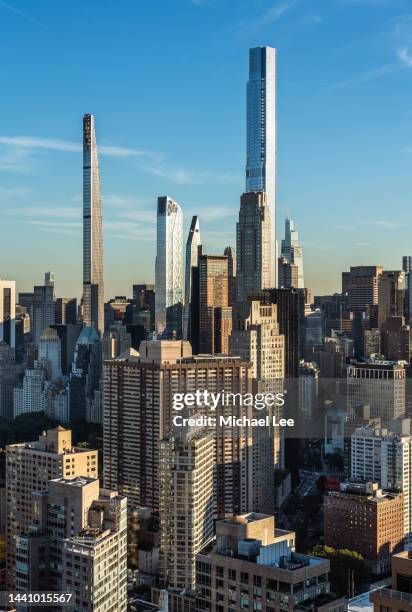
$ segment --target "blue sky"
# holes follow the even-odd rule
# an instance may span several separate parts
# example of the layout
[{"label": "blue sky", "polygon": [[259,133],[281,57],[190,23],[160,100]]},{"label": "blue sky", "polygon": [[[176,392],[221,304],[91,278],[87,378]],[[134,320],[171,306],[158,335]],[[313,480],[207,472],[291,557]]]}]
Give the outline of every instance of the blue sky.
[{"label": "blue sky", "polygon": [[355,264],[380,264],[389,269],[399,269],[402,254],[412,254],[412,0],[145,0],[101,1],[0,0],[0,204],[1,210],[0,277],[17,279],[18,290],[28,290],[42,280],[44,270],[55,270],[58,295],[81,295],[81,122],[83,112],[94,112],[101,155],[101,176],[104,210],[106,295],[131,294],[131,283],[154,280],[155,206],[157,195],[169,194],[183,205],[186,232],[192,214],[200,214],[202,238],[208,253],[221,252],[226,245],[235,243],[235,225],[240,195],[244,187],[245,141],[245,90],[248,47],[267,43],[278,48],[278,229],[282,229],[286,209],[294,220],[303,244],[307,285],[317,293],[340,289],[340,272]]}]

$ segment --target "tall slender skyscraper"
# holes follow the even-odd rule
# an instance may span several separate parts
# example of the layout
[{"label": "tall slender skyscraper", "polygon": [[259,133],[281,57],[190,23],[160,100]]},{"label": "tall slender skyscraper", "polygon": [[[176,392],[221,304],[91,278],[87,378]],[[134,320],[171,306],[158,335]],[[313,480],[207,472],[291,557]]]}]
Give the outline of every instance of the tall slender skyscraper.
[{"label": "tall slender skyscraper", "polygon": [[95,120],[93,115],[85,114],[83,118],[83,320],[85,325],[94,327],[101,336],[104,330],[104,297],[102,216],[98,159],[95,130]]},{"label": "tall slender skyscraper", "polygon": [[282,241],[281,250],[281,257],[287,260],[291,264],[297,267],[297,285],[289,285],[295,288],[303,289],[305,287],[304,283],[303,256],[302,249],[299,243],[298,233],[291,218],[285,218],[285,237]]},{"label": "tall slender skyscraper", "polygon": [[272,224],[271,234],[272,240],[272,263],[271,268],[272,286],[276,285],[277,268],[276,229],[276,49],[267,46],[249,49],[249,80],[247,84],[247,149],[246,172],[246,192],[259,191],[265,191]]},{"label": "tall slender skyscraper", "polygon": [[199,216],[193,216],[186,245],[185,276],[185,294],[184,317],[183,328],[184,338],[188,339],[189,335],[190,317],[190,306],[192,295],[192,268],[198,266],[199,246],[201,246],[201,241],[199,220]]},{"label": "tall slender skyscraper", "polygon": [[156,333],[159,338],[163,336],[170,337],[174,335],[178,338],[182,338],[183,295],[184,291],[183,284],[183,215],[180,205],[167,196],[158,197],[157,214],[157,250],[155,268],[155,321]]}]

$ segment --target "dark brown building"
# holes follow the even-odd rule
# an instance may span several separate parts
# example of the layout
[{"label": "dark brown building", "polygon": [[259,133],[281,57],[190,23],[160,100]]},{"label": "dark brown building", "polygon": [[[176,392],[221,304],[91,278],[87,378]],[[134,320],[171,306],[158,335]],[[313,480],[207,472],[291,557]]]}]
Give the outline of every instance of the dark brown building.
[{"label": "dark brown building", "polygon": [[382,575],[388,572],[392,555],[403,549],[404,523],[403,494],[386,492],[379,489],[377,484],[368,483],[366,484],[342,484],[343,490],[339,491],[331,491],[324,499],[324,539],[325,545],[337,549],[347,549],[357,552],[363,556],[373,574]]}]

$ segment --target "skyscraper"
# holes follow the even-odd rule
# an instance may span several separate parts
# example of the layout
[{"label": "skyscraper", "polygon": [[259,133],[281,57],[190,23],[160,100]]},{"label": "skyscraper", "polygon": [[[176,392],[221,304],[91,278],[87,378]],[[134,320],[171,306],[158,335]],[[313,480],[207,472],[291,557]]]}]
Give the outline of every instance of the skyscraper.
[{"label": "skyscraper", "polygon": [[[404,496],[404,527],[405,541],[410,549],[412,542],[412,436],[408,434],[398,433],[373,426],[359,427],[351,436],[351,477],[354,481],[363,482],[378,482],[383,489],[403,491]],[[405,419],[405,425],[409,419]],[[398,425],[402,425],[401,419]]]},{"label": "skyscraper", "polygon": [[246,172],[246,192],[263,191],[267,193],[267,203],[270,213],[272,227],[271,232],[272,256],[270,269],[271,277],[270,287],[276,286],[276,249],[275,245],[276,235],[276,49],[269,47],[257,47],[249,50],[249,79],[247,85],[247,149]]},{"label": "skyscraper", "polygon": [[381,418],[383,423],[388,424],[390,420],[405,416],[405,405],[406,376],[404,364],[396,362],[382,361],[377,359],[366,363],[358,362],[347,367],[347,406],[349,417],[356,416],[363,405],[370,405],[371,409],[370,418]]},{"label": "skyscraper", "polygon": [[186,589],[194,589],[196,581],[196,556],[213,538],[213,464],[214,442],[213,437],[200,432],[185,439],[177,438],[165,439],[160,444],[160,468],[159,473],[160,489],[159,508],[160,530],[160,570],[161,582],[175,588]]},{"label": "skyscraper", "polygon": [[15,355],[15,349],[11,348],[6,342],[0,341],[0,417],[12,420],[13,416],[13,398],[14,390],[17,386],[19,382],[19,375],[21,367],[16,364]]},{"label": "skyscraper", "polygon": [[228,260],[226,256],[202,255],[199,258],[199,291],[198,295],[199,313],[199,319],[196,331],[199,336],[199,353],[228,353],[228,340],[232,325],[232,310],[229,304]]},{"label": "skyscraper", "polygon": [[297,285],[290,285],[296,288],[304,289],[304,282],[303,259],[302,249],[299,243],[298,233],[291,218],[285,218],[285,237],[282,241],[281,250],[281,257],[285,259],[293,265],[297,266]]},{"label": "skyscraper", "polygon": [[183,215],[180,205],[167,196],[158,197],[157,212],[157,248],[155,268],[155,321],[156,333],[159,338],[163,336],[170,337],[174,335],[178,338],[182,337],[183,280]]},{"label": "skyscraper", "polygon": [[[117,489],[120,493],[128,497],[129,506],[146,506],[155,511],[159,511],[159,473],[160,441],[182,428],[172,428],[173,417],[179,414],[174,407],[173,396],[177,389],[182,393],[206,390],[210,393],[219,393],[224,389],[226,394],[233,394],[234,405],[218,404],[215,415],[249,414],[249,408],[240,404],[240,398],[251,391],[250,364],[238,357],[202,355],[192,356],[189,342],[181,341],[142,341],[137,355],[121,356],[104,364],[104,419],[103,423],[104,469],[104,487]],[[250,432],[243,426],[233,428],[218,424],[214,431],[215,440],[214,457],[215,511],[217,516],[242,512],[250,507]],[[196,410],[209,415],[208,408],[204,405]]]},{"label": "skyscraper", "polygon": [[[237,302],[234,309],[233,328],[230,338],[230,354],[240,356],[242,360],[252,364],[253,387],[255,393],[271,393],[275,394],[283,392],[284,366],[284,336],[279,333],[279,327],[277,319],[277,307],[273,304],[256,301]],[[281,441],[278,429],[255,427],[252,431],[252,446],[251,451],[253,459],[252,498],[252,509],[257,512],[263,512],[273,509],[275,501],[274,492],[274,467],[283,467],[283,462]],[[278,415],[279,410],[266,407],[265,415]]]},{"label": "skyscraper", "polygon": [[95,130],[95,120],[93,115],[87,113],[83,118],[83,320],[85,325],[93,326],[100,335],[104,332],[104,297],[102,216],[98,159]]},{"label": "skyscraper", "polygon": [[379,285],[383,270],[381,266],[351,266],[350,271],[342,273],[342,293],[347,295],[347,305],[350,310],[363,309],[370,305],[377,305],[379,297]]},{"label": "skyscraper", "polygon": [[38,353],[39,359],[43,358],[48,360],[50,368],[49,373],[52,381],[62,377],[61,362],[61,341],[56,330],[56,329],[50,327],[45,329],[39,341],[39,346]]},{"label": "skyscraper", "polygon": [[229,305],[232,306],[236,300],[237,295],[236,274],[236,253],[234,247],[229,246],[224,249],[224,254],[228,259],[228,270],[229,292]]},{"label": "skyscraper", "polygon": [[185,339],[188,339],[189,335],[190,319],[190,306],[192,294],[192,268],[198,266],[199,247],[201,244],[200,228],[198,216],[193,216],[186,245],[185,274],[185,292],[184,315],[183,331]]},{"label": "skyscraper", "polygon": [[50,589],[56,592],[72,592],[75,609],[79,612],[114,610],[121,612],[127,611],[127,515],[127,500],[115,492],[99,488],[99,481],[97,477],[69,476],[50,480],[45,490],[32,492],[31,499],[33,510],[30,531],[19,534],[16,539],[16,556],[18,560],[18,570],[16,574],[16,587],[19,592]]},{"label": "skyscraper", "polygon": [[34,288],[34,293],[31,320],[31,328],[33,341],[37,346],[45,329],[49,327],[55,323],[55,306],[54,287],[53,283],[48,285],[36,286]]},{"label": "skyscraper", "polygon": [[7,525],[7,574],[8,584],[12,589],[15,584],[15,566],[16,560],[15,539],[18,534],[28,531],[32,521],[32,503],[31,494],[34,489],[41,491],[47,489],[48,482],[54,478],[83,476],[94,478],[98,478],[98,468],[97,451],[73,447],[71,431],[60,427],[42,434],[36,442],[23,443],[6,446],[6,495],[8,520]]},{"label": "skyscraper", "polygon": [[0,277],[0,341],[6,342],[13,348],[15,348],[15,305],[16,301],[15,296],[15,281],[3,280]]},{"label": "skyscraper", "polygon": [[406,273],[408,273],[412,271],[412,256],[403,256],[402,259],[402,270]]},{"label": "skyscraper", "polygon": [[274,266],[274,261],[272,257],[271,228],[271,222],[267,196],[265,192],[252,192],[243,194],[241,198],[239,218],[237,225],[237,297],[239,301],[245,301],[248,293],[272,287],[272,270]]}]

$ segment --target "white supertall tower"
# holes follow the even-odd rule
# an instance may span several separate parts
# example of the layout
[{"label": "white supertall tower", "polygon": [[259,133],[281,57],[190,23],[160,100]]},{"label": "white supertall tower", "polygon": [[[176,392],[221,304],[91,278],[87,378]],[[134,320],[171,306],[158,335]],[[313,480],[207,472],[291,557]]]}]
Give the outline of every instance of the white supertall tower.
[{"label": "white supertall tower", "polygon": [[184,287],[183,272],[183,213],[179,204],[167,196],[158,197],[157,212],[157,247],[155,269],[155,327],[158,338],[165,337],[182,337]]},{"label": "white supertall tower", "polygon": [[272,256],[273,260],[271,268],[272,278],[271,286],[276,286],[277,276],[276,219],[276,50],[271,47],[264,46],[249,49],[249,79],[247,85],[247,149],[246,172],[246,192],[265,191],[272,225]]}]

